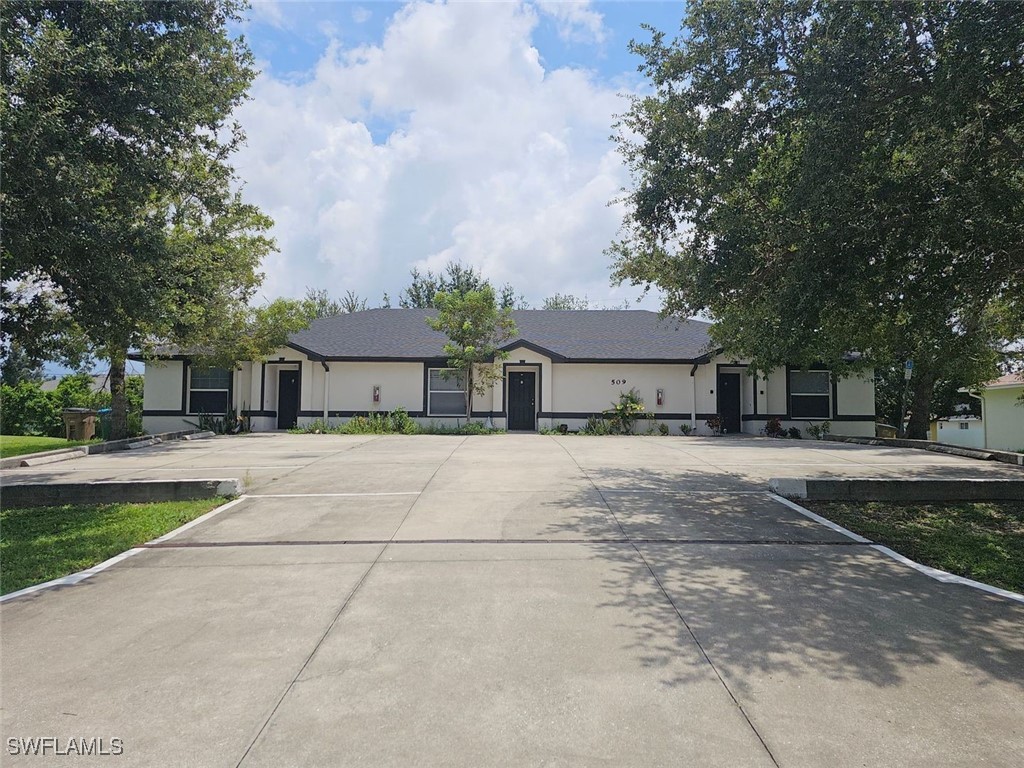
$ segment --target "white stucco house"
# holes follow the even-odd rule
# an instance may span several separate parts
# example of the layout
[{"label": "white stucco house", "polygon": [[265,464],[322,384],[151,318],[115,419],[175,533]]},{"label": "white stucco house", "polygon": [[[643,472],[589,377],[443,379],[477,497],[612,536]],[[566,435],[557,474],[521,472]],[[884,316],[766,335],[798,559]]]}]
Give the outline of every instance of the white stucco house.
[{"label": "white stucco house", "polygon": [[[875,430],[874,387],[871,372],[839,379],[828,371],[781,368],[766,378],[748,375],[746,362],[716,354],[709,340],[707,322],[664,319],[654,312],[635,310],[556,311],[522,310],[513,313],[519,336],[505,346],[504,379],[487,394],[473,399],[473,419],[491,419],[498,428],[530,431],[565,424],[574,431],[611,406],[621,393],[636,388],[653,416],[678,435],[680,425],[689,424],[698,433],[709,433],[704,421],[719,413],[726,432],[758,434],[771,417],[801,429],[829,419],[836,434],[871,436]],[[430,329],[425,321],[430,309],[373,309],[315,321],[265,360],[242,363],[236,370],[201,369],[182,353],[147,361],[143,415],[149,433],[182,429],[200,413],[240,412],[248,416],[254,431],[283,429],[321,419],[337,424],[355,415],[404,408],[420,422],[454,423],[465,414],[465,401],[458,379],[446,373],[443,335]]]},{"label": "white stucco house", "polygon": [[930,439],[940,443],[962,447],[979,449],[984,448],[984,426],[982,418],[968,414],[952,416],[936,419],[932,422]]},{"label": "white stucco house", "polygon": [[1021,400],[1024,395],[1024,374],[1010,374],[978,386],[960,390],[969,394],[982,402],[981,434],[982,444],[978,446],[994,450],[1024,452],[1024,404]]}]

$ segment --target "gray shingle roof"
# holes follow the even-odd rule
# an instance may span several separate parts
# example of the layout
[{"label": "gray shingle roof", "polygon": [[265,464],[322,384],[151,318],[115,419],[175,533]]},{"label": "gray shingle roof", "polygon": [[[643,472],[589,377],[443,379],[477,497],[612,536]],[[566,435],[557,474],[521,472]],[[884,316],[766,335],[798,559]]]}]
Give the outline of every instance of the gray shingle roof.
[{"label": "gray shingle roof", "polygon": [[[662,360],[685,361],[700,357],[709,351],[708,323],[695,320],[662,319],[657,313],[641,310],[594,310],[572,311],[544,310],[519,310],[512,312],[520,334],[507,347],[512,348],[520,341],[550,352],[556,358],[576,361],[621,360]],[[318,320],[291,337],[290,345],[315,356],[330,359],[428,359],[443,357],[444,334],[430,330],[425,321],[434,310],[414,309],[373,309]]]}]

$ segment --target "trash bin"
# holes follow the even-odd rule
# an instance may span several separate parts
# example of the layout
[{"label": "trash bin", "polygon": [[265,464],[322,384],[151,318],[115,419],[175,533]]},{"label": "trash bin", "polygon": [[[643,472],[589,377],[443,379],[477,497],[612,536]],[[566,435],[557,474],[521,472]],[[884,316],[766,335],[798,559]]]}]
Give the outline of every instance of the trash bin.
[{"label": "trash bin", "polygon": [[66,408],[62,412],[67,440],[91,440],[95,434],[96,411],[86,408]]},{"label": "trash bin", "polygon": [[99,422],[99,429],[101,438],[105,441],[110,440],[111,428],[111,408],[104,408],[97,411]]}]

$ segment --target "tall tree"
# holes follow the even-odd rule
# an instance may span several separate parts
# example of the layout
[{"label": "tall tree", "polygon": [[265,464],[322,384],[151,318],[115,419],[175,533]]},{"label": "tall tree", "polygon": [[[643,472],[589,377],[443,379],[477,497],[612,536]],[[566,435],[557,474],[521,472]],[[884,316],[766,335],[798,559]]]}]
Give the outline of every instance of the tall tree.
[{"label": "tall tree", "polygon": [[[113,437],[126,434],[124,368],[127,351],[165,338],[194,346],[213,333],[218,321],[246,302],[261,279],[257,265],[274,244],[262,234],[271,224],[257,209],[244,203],[228,159],[245,137],[230,113],[242,102],[255,73],[249,48],[228,33],[228,25],[239,22],[243,4],[234,0],[182,0],[174,2],[7,2],[0,6],[4,50],[2,86],[4,263],[5,280],[30,280],[54,291],[99,354],[110,360]],[[20,296],[4,295],[16,305]]]},{"label": "tall tree", "polygon": [[361,297],[352,290],[348,290],[341,299],[332,299],[326,289],[307,287],[305,296],[302,303],[307,315],[311,320],[343,314],[366,310],[368,306],[367,300]]},{"label": "tall tree", "polygon": [[[478,291],[490,284],[476,268],[453,261],[447,263],[443,271],[436,274],[429,270],[422,274],[416,267],[411,270],[411,284],[399,293],[399,305],[404,308],[436,308],[435,298],[439,293],[452,294],[463,294],[473,291]],[[497,303],[503,308],[513,309],[528,308],[525,298],[516,292],[510,284],[506,283],[502,286]]]},{"label": "tall tree", "polygon": [[635,100],[622,121],[620,148],[634,175],[623,237],[610,248],[618,280],[658,286],[665,292],[665,309],[680,316],[705,312],[714,319],[713,340],[734,354],[748,356],[762,372],[782,364],[823,362],[842,373],[850,364],[848,351],[863,352],[855,366],[891,366],[913,359],[910,433],[924,437],[935,383],[946,380],[974,381],[993,376],[1000,354],[1024,327],[1024,84],[1024,3],[838,2],[834,0],[765,0],[727,3],[691,2],[681,38],[669,43],[655,31],[649,44],[632,44],[656,90]]},{"label": "tall tree", "polygon": [[555,293],[554,295],[544,299],[542,309],[547,310],[570,310],[574,311],[591,309],[591,304],[587,296],[580,297],[570,294]]},{"label": "tall tree", "polygon": [[465,384],[467,421],[471,418],[473,394],[484,396],[503,376],[497,362],[508,358],[508,353],[500,349],[502,344],[515,336],[518,332],[509,308],[499,308],[492,285],[485,284],[478,289],[464,292],[438,293],[433,301],[438,310],[436,316],[427,318],[426,322],[434,330],[444,333],[448,338],[444,351],[449,367],[458,371]]},{"label": "tall tree", "polygon": [[22,382],[38,383],[43,381],[43,371],[37,360],[32,360],[17,342],[13,342],[6,350],[0,364],[0,382],[5,385],[13,387]]}]

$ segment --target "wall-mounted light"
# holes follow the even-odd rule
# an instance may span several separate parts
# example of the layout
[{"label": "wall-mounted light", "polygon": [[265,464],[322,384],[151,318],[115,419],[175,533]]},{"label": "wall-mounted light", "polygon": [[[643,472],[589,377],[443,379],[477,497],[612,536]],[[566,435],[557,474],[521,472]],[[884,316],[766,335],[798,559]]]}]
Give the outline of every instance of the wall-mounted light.
[{"label": "wall-mounted light", "polygon": [[659,406],[663,405],[664,401],[664,390],[659,388],[656,392],[656,397],[657,405]]},{"label": "wall-mounted light", "polygon": [[381,387],[378,385],[374,385],[372,392],[372,401],[375,403],[380,403],[381,393]]}]

